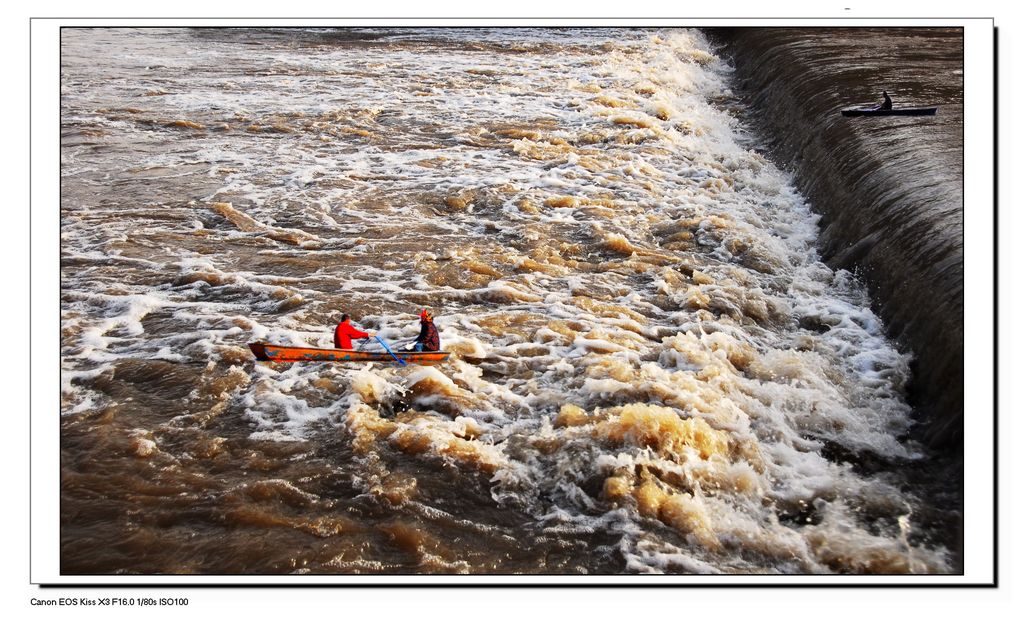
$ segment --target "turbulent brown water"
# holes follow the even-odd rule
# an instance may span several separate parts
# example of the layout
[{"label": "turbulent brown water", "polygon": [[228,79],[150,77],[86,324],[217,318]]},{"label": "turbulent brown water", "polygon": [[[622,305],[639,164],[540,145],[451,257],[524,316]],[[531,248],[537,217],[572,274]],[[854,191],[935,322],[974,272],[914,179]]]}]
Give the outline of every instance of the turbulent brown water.
[{"label": "turbulent brown water", "polygon": [[[63,29],[62,34],[61,288],[62,292],[61,565],[62,574],[741,573],[939,573],[957,570],[943,527],[943,513],[906,474],[925,465],[925,450],[909,437],[913,421],[905,396],[911,356],[893,346],[860,280],[817,255],[818,220],[788,175],[759,153],[763,145],[738,119],[748,112],[731,92],[732,69],[692,30],[287,30]],[[433,308],[450,361],[438,368],[256,363],[245,346],[254,340],[327,347],[341,312],[394,343],[413,338],[420,308]]]}]

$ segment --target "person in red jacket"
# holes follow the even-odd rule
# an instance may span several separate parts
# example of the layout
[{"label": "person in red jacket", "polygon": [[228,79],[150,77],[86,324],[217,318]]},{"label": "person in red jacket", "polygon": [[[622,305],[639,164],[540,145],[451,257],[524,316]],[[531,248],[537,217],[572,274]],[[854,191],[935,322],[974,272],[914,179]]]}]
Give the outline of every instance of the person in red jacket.
[{"label": "person in red jacket", "polygon": [[352,339],[359,339],[368,338],[374,336],[373,332],[364,332],[360,331],[351,325],[349,321],[350,318],[348,314],[343,314],[341,321],[334,330],[334,347],[337,349],[352,349]]},{"label": "person in red jacket", "polygon": [[433,315],[429,310],[425,309],[420,313],[420,324],[421,330],[415,342],[409,351],[440,351],[440,346],[439,334],[436,327],[433,322]]}]

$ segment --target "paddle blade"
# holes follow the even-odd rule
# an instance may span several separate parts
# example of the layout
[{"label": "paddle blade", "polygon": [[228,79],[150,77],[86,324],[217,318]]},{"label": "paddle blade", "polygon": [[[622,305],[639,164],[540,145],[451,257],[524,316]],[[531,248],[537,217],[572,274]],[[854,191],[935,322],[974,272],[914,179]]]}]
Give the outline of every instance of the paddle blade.
[{"label": "paddle blade", "polygon": [[396,361],[401,365],[406,365],[406,362],[396,356],[384,340],[378,336],[374,336],[375,338],[391,356]]}]

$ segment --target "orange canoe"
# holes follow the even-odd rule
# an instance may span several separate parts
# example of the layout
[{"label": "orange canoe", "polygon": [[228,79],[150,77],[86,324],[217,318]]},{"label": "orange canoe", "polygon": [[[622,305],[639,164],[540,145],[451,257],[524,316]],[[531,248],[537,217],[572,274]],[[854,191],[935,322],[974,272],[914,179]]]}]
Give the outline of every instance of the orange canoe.
[{"label": "orange canoe", "polygon": [[[397,363],[392,355],[383,351],[365,351],[338,349],[325,349],[274,345],[257,341],[248,345],[258,360],[278,362],[374,362]],[[427,365],[440,364],[449,358],[450,352],[441,351],[429,352],[417,352],[395,351],[395,356],[408,364]]]}]

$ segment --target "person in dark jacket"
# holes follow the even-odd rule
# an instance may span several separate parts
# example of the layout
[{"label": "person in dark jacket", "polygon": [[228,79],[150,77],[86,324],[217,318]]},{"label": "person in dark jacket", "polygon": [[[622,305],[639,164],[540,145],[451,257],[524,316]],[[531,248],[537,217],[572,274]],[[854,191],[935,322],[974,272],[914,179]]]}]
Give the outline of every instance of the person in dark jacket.
[{"label": "person in dark jacket", "polygon": [[350,318],[348,314],[343,314],[341,321],[335,329],[334,336],[334,347],[337,349],[352,349],[352,339],[360,339],[372,337],[374,334],[371,332],[363,332],[357,329],[349,322]]},{"label": "person in dark jacket", "polygon": [[893,105],[892,101],[886,91],[883,90],[882,95],[883,93],[884,101],[881,105],[880,103],[879,109],[884,110],[891,110]]},{"label": "person in dark jacket", "polygon": [[420,313],[420,333],[415,342],[409,351],[440,351],[440,341],[437,329],[433,322],[433,315],[429,310],[425,309]]}]

